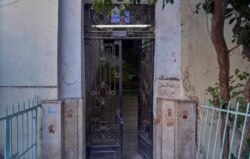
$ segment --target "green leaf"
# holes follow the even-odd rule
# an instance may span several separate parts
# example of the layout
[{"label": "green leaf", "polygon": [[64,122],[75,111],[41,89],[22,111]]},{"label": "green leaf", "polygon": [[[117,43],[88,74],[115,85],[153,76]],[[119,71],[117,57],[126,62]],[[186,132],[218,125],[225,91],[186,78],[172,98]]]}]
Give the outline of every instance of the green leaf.
[{"label": "green leaf", "polygon": [[239,71],[239,69],[235,69],[235,75],[238,75]]},{"label": "green leaf", "polygon": [[229,20],[229,24],[232,24],[234,22],[236,18],[235,17]]},{"label": "green leaf", "polygon": [[250,147],[250,139],[247,140],[248,147]]},{"label": "green leaf", "polygon": [[231,153],[230,158],[231,159],[236,159],[236,158],[233,153]]},{"label": "green leaf", "polygon": [[199,4],[196,4],[196,10],[198,11],[200,9],[201,3],[197,3]]},{"label": "green leaf", "polygon": [[162,11],[165,7],[165,0],[163,0],[162,9]]},{"label": "green leaf", "polygon": [[227,8],[225,11],[226,18],[231,17],[228,15],[232,15],[233,13],[233,8]]},{"label": "green leaf", "polygon": [[234,43],[236,40],[234,37],[233,40],[230,42]]},{"label": "green leaf", "polygon": [[241,21],[239,20],[238,19],[235,25],[232,30],[234,35],[236,36],[234,37],[238,37],[236,35],[238,34],[241,29]]}]

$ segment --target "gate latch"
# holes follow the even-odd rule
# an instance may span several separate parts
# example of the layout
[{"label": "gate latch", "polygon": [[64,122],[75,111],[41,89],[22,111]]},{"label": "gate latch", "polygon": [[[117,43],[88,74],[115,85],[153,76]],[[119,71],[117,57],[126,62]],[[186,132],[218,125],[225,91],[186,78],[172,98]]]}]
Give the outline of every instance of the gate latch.
[{"label": "gate latch", "polygon": [[122,119],[120,109],[116,109],[116,114],[120,122],[120,124],[123,124],[123,117]]}]

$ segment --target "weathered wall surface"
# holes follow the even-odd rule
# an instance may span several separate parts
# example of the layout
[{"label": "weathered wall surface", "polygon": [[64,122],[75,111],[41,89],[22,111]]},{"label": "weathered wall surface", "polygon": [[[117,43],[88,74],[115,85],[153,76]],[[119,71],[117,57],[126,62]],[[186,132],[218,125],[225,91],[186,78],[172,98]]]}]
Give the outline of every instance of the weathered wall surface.
[{"label": "weathered wall surface", "polygon": [[[18,101],[24,102],[22,101],[32,100],[36,97],[43,99],[57,99],[57,43],[58,21],[58,0],[1,0],[0,3],[0,76],[0,109],[5,110],[5,105],[17,104]],[[2,150],[3,142],[0,140],[0,154]],[[1,140],[3,139],[2,134],[0,134]],[[1,111],[1,116],[5,112]]]},{"label": "weathered wall surface", "polygon": [[[210,86],[214,86],[215,82],[218,82],[218,65],[216,53],[210,37],[211,25],[211,15],[207,16],[201,9],[198,14],[194,13],[196,9],[196,4],[201,0],[193,0],[191,1],[181,1],[181,6],[180,10],[181,14],[181,60],[181,76],[182,88],[181,90],[182,98],[187,99],[198,99],[198,102],[206,101],[212,97],[206,93],[206,89]],[[231,75],[233,75],[236,68],[241,71],[245,71],[250,72],[250,62],[243,58],[239,48],[230,53],[230,65]],[[226,38],[229,49],[233,48],[236,44],[231,44],[232,36],[232,32],[231,27],[226,23],[224,34]],[[211,124],[205,125],[210,129]],[[215,134],[215,130],[213,130],[211,134]],[[211,122],[211,117],[207,119]],[[201,116],[198,113],[197,116]],[[211,143],[212,146],[215,143]],[[196,118],[199,119],[200,117]]]},{"label": "weathered wall surface", "polygon": [[[194,13],[196,8],[196,4],[201,1],[195,0],[190,1],[181,1],[181,25],[182,29],[181,36],[181,59],[182,63],[181,68],[182,76],[181,80],[183,84],[182,94],[184,98],[194,98],[198,97],[200,101],[201,100],[210,98],[209,96],[205,95],[205,91],[208,86],[213,86],[215,82],[218,82],[218,67],[215,49],[214,48],[209,35],[211,23],[211,15],[206,18],[206,14],[201,9],[198,14]],[[233,75],[235,68],[237,68],[242,71],[246,71],[250,72],[250,64],[247,60],[242,57],[239,48],[230,53],[231,71]],[[231,43],[232,37],[232,32],[230,26],[226,25],[225,34],[227,41],[229,49],[234,47],[236,45]]]},{"label": "weathered wall surface", "polygon": [[57,48],[58,2],[57,0],[43,0],[45,1],[21,0],[4,0],[0,2],[0,48],[1,59],[0,57],[0,104],[14,103],[19,99],[23,100],[32,98],[36,96],[40,96],[40,98],[46,98],[53,99],[57,98]]},{"label": "weathered wall surface", "polygon": [[169,98],[174,99],[180,97],[180,90],[181,68],[181,37],[180,14],[179,9],[180,5],[180,1],[177,0],[173,5],[167,5],[163,11],[162,8],[162,1],[158,1],[156,5],[155,14],[155,48],[154,71],[154,87],[154,102],[154,117],[156,117],[156,111],[157,107],[156,103],[156,99],[160,97],[165,98]]},{"label": "weathered wall surface", "polygon": [[[181,42],[180,7],[180,1],[178,0],[172,5],[167,5],[163,11],[162,8],[162,1],[157,1],[155,12],[155,44],[154,79],[154,104],[153,108],[154,122],[153,120],[154,126],[153,135],[154,142],[153,151],[155,159],[165,158],[172,159],[176,158],[175,153],[177,147],[174,146],[175,142],[178,137],[175,133],[177,126],[175,126],[176,117],[177,107],[174,100],[180,98],[181,94]],[[171,119],[168,118],[168,109],[171,109]]]}]

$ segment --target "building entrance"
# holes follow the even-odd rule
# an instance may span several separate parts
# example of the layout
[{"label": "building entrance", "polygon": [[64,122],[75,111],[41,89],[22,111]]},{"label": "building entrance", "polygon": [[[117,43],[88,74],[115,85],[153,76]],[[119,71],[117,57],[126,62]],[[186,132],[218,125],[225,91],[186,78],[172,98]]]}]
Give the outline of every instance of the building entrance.
[{"label": "building entrance", "polygon": [[[94,24],[91,29],[85,29],[85,66],[86,88],[86,139],[87,159],[152,159],[153,131],[152,117],[153,97],[153,70],[154,48],[154,34],[146,28],[136,25],[110,25]],[[101,13],[91,14],[95,16]]]}]

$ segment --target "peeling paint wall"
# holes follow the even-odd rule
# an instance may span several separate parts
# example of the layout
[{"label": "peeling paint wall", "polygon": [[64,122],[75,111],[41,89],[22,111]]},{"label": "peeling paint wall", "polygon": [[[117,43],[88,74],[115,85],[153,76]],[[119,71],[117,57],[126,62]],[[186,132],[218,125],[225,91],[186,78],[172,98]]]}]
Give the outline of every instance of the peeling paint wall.
[{"label": "peeling paint wall", "polygon": [[[201,8],[198,14],[195,12],[196,8],[196,4],[200,2],[199,0],[187,1],[182,1],[180,10],[181,14],[181,55],[181,78],[182,86],[181,93],[183,99],[196,99],[200,104],[204,100],[206,101],[212,97],[206,93],[206,89],[210,86],[214,86],[215,82],[218,82],[218,76],[219,71],[216,53],[210,37],[211,25],[211,15],[206,15]],[[231,75],[233,75],[236,68],[242,71],[250,72],[250,62],[243,58],[240,48],[230,53],[230,65]],[[226,22],[224,34],[228,45],[229,49],[233,48],[236,44],[231,44],[232,37],[232,33],[231,26]],[[207,127],[207,131],[211,127],[210,121]],[[200,126],[199,120],[197,122],[197,126]],[[215,130],[213,130],[211,134],[215,134]],[[211,121],[211,117],[207,120]],[[200,135],[197,131],[197,136]],[[215,143],[211,143],[212,146]],[[196,118],[199,119],[200,117]]]},{"label": "peeling paint wall", "polygon": [[[177,109],[174,100],[176,99],[180,99],[181,95],[181,36],[180,13],[180,0],[176,0],[173,5],[167,5],[163,11],[162,8],[162,1],[157,1],[155,13],[155,48],[154,71],[154,88],[153,123],[154,123],[153,130],[153,153],[154,158],[157,159],[163,158],[174,159],[176,150],[175,143],[175,138],[179,138],[175,134],[175,128],[174,126],[175,120],[172,115],[170,120],[166,118],[168,113],[167,111],[170,107],[173,115]],[[168,101],[169,98],[172,101]],[[166,125],[172,125],[169,127]]]},{"label": "peeling paint wall", "polygon": [[[205,94],[205,91],[208,86],[213,86],[215,82],[218,82],[218,67],[215,49],[214,48],[210,36],[211,16],[207,16],[201,9],[199,13],[194,13],[196,9],[196,4],[201,1],[197,0],[190,1],[181,1],[181,9],[180,7],[181,15],[181,62],[181,71],[182,77],[181,79],[183,87],[182,92],[183,98],[199,98],[199,100],[206,100],[210,98],[209,96]],[[237,49],[230,53],[231,71],[233,75],[235,68],[237,68],[242,71],[250,72],[250,62],[243,58],[239,49]],[[234,47],[236,45],[231,43],[232,37],[232,32],[230,26],[226,24],[225,35],[229,49]]]},{"label": "peeling paint wall", "polygon": [[155,14],[155,48],[154,71],[154,85],[158,87],[154,87],[154,107],[153,109],[154,117],[156,117],[156,108],[157,110],[156,100],[158,97],[169,98],[180,98],[180,89],[181,67],[181,34],[180,17],[180,13],[179,9],[180,5],[180,1],[176,0],[173,5],[167,5],[163,11],[162,8],[162,1],[157,1],[156,5]]}]

